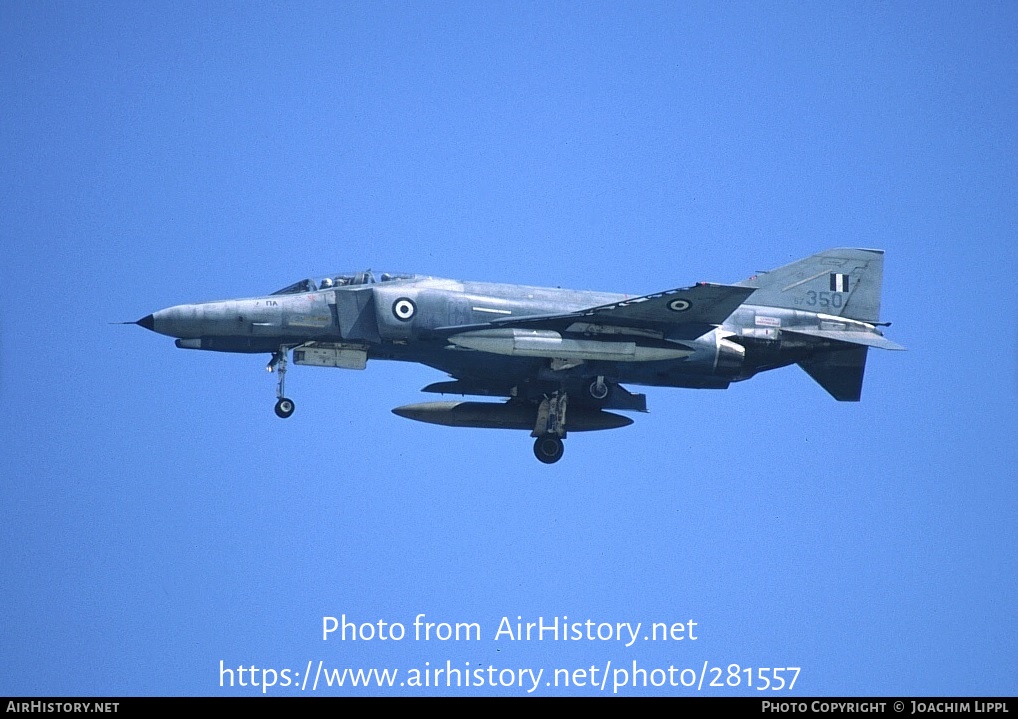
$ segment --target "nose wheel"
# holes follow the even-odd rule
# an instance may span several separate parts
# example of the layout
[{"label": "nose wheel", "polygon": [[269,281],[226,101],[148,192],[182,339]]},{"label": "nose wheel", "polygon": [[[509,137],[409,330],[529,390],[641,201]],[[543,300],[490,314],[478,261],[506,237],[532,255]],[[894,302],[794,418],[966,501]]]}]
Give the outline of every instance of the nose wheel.
[{"label": "nose wheel", "polygon": [[295,409],[295,405],[293,401],[287,398],[280,398],[275,405],[274,411],[277,416],[284,419],[290,417],[293,413]]},{"label": "nose wheel", "polygon": [[278,351],[273,354],[271,359],[266,368],[268,372],[278,371],[277,396],[277,401],[274,408],[275,414],[280,418],[288,418],[295,412],[295,404],[291,399],[284,397],[285,377],[287,367],[289,347],[283,346]]}]

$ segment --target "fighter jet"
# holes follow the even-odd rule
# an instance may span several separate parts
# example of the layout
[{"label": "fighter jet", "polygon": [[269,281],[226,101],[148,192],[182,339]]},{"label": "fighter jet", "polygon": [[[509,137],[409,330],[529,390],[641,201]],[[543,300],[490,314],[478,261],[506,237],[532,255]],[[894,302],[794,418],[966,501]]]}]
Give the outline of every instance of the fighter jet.
[{"label": "fighter jet", "polygon": [[453,280],[420,275],[362,272],[303,279],[265,296],[175,306],[152,313],[133,323],[175,339],[178,348],[241,353],[270,353],[267,371],[278,373],[276,416],[289,418],[296,404],[284,394],[289,355],[297,365],[362,370],[370,359],[418,362],[447,373],[451,379],[427,385],[423,392],[503,398],[501,402],[444,401],[405,405],[391,411],[404,418],[447,426],[530,430],[537,459],[548,465],[562,459],[567,432],[602,430],[630,425],[633,419],[610,411],[646,412],[646,395],[629,392],[623,384],[721,390],[764,371],[797,364],[838,401],[859,401],[868,349],[905,349],[884,337],[879,319],[884,251],[846,248],[829,250],[730,285],[703,282],[642,296]]}]

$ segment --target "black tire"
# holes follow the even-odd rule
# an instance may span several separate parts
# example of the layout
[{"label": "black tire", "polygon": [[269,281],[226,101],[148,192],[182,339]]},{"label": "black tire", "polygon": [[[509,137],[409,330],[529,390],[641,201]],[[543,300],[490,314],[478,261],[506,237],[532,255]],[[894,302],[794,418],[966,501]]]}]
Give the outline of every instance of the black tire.
[{"label": "black tire", "polygon": [[534,445],[534,453],[538,460],[546,464],[552,464],[560,460],[564,453],[564,444],[561,438],[550,435],[546,435],[537,438]]},{"label": "black tire", "polygon": [[291,400],[287,398],[282,398],[277,401],[274,410],[276,415],[280,418],[284,419],[289,417],[295,412],[295,403]]},{"label": "black tire", "polygon": [[591,382],[587,389],[589,396],[593,399],[599,402],[605,400],[609,397],[611,391],[611,387],[608,382],[603,382],[599,391],[598,382],[596,379]]}]

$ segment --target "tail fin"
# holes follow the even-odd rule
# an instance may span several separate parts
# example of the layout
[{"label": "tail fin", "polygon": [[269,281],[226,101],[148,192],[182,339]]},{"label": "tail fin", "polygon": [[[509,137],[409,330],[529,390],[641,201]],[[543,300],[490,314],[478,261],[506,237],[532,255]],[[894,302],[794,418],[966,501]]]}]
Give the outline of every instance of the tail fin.
[{"label": "tail fin", "polygon": [[737,283],[740,286],[758,288],[747,300],[747,304],[796,309],[835,315],[872,323],[879,321],[880,302],[883,270],[883,250],[842,248],[828,250]]}]

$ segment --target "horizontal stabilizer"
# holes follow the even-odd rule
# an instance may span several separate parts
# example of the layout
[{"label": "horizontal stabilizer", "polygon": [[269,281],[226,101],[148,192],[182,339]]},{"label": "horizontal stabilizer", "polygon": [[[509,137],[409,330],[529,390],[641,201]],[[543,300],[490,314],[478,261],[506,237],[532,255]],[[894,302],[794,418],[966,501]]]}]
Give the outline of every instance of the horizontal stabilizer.
[{"label": "horizontal stabilizer", "polygon": [[800,367],[838,401],[850,401],[855,402],[860,400],[868,347],[863,346],[821,353],[810,359],[799,363]]},{"label": "horizontal stabilizer", "polygon": [[827,330],[808,328],[783,328],[781,332],[803,335],[817,338],[882,349],[902,351],[906,348],[874,332],[866,332],[843,330]]}]

